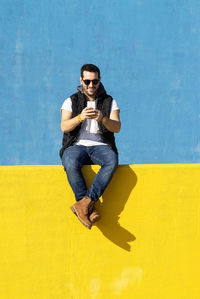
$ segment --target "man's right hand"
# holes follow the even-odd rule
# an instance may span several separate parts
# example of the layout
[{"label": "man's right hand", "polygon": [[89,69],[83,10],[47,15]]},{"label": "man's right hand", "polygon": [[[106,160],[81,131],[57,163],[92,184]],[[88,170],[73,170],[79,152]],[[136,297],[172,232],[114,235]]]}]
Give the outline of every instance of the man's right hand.
[{"label": "man's right hand", "polygon": [[81,120],[83,121],[87,119],[94,119],[96,116],[96,110],[91,107],[87,107],[83,109],[80,115]]},{"label": "man's right hand", "polygon": [[66,133],[71,131],[75,129],[80,123],[80,118],[82,122],[83,121],[87,119],[95,119],[97,116],[97,111],[99,110],[94,109],[91,107],[85,107],[80,114],[72,118],[72,112],[66,110],[62,110],[61,113],[62,113],[61,124],[61,130]]}]

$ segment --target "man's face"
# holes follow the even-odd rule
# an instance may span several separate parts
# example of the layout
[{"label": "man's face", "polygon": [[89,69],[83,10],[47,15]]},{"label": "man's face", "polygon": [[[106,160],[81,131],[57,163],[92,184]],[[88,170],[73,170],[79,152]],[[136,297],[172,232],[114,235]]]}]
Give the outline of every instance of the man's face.
[{"label": "man's face", "polygon": [[[83,77],[84,78],[80,77],[80,81],[82,85],[84,93],[87,95],[85,96],[94,97],[97,91],[100,84],[100,79],[102,79],[98,77],[98,73],[94,72],[84,71],[83,73]],[[86,80],[95,80],[94,82],[90,81],[90,82]]]}]

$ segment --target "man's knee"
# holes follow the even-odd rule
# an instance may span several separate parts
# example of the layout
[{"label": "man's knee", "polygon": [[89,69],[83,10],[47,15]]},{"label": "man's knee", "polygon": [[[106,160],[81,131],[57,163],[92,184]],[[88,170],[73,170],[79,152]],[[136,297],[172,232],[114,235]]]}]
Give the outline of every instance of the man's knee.
[{"label": "man's knee", "polygon": [[107,160],[105,164],[108,166],[109,166],[109,168],[113,171],[115,171],[118,166],[118,159],[117,155],[112,155],[112,157],[109,157],[111,158]]},{"label": "man's knee", "polygon": [[79,164],[76,158],[75,159],[72,155],[68,155],[67,153],[64,153],[62,159],[62,163],[64,167],[65,171],[67,171],[71,169],[74,169],[79,167]]},{"label": "man's knee", "polygon": [[116,169],[118,166],[118,159],[116,156],[116,158],[112,160],[112,166],[113,170],[117,170]]}]

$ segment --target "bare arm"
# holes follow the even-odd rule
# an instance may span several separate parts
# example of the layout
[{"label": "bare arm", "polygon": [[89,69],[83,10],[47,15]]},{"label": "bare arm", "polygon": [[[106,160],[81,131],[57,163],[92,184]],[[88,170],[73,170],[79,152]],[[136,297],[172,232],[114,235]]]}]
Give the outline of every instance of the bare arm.
[{"label": "bare arm", "polygon": [[110,117],[109,118],[107,117],[103,117],[102,122],[105,127],[110,131],[116,133],[120,132],[121,125],[120,118],[119,113],[120,115],[120,110],[115,110],[110,113]]},{"label": "bare arm", "polygon": [[89,119],[94,118],[95,112],[93,108],[87,107],[83,109],[80,115],[72,118],[72,112],[65,110],[61,110],[61,130],[66,133],[71,131],[75,129],[80,123],[80,122],[86,120],[84,119]]},{"label": "bare arm", "polygon": [[111,112],[109,118],[107,117],[103,117],[102,112],[98,110],[94,110],[96,111],[96,115],[95,119],[100,122],[102,122],[105,127],[110,131],[116,133],[118,133],[119,132],[121,127],[120,114],[120,110],[115,110]]},{"label": "bare arm", "polygon": [[73,118],[71,118],[72,116],[72,112],[64,110],[61,110],[61,128],[62,132],[66,132],[66,133],[71,131],[77,126],[80,124],[80,120],[78,118],[78,116],[77,116]]}]

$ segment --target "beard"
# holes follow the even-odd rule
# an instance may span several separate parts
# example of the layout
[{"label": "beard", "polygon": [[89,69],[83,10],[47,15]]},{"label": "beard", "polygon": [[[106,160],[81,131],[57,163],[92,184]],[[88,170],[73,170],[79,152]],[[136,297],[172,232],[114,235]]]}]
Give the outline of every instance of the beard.
[{"label": "beard", "polygon": [[93,87],[91,88],[83,86],[83,90],[84,92],[87,96],[91,96],[91,97],[95,96],[98,88],[97,87]]}]

